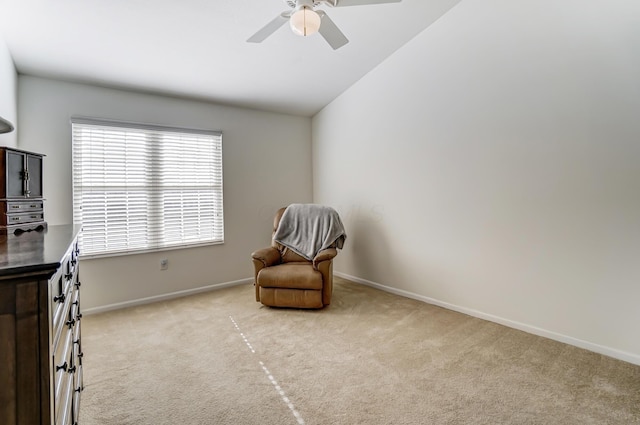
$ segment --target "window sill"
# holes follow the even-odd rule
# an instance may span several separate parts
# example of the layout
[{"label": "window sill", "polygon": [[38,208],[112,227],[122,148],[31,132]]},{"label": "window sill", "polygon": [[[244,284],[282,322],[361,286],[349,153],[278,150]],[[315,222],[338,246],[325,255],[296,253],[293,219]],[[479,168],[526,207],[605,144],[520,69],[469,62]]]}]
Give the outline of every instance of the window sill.
[{"label": "window sill", "polygon": [[95,259],[115,257],[154,253],[168,251],[191,249],[219,245],[223,245],[225,241],[220,241],[218,242],[211,242],[174,246],[162,248],[138,250],[124,251],[113,252],[97,254],[92,254],[84,255],[80,254],[79,259]]}]

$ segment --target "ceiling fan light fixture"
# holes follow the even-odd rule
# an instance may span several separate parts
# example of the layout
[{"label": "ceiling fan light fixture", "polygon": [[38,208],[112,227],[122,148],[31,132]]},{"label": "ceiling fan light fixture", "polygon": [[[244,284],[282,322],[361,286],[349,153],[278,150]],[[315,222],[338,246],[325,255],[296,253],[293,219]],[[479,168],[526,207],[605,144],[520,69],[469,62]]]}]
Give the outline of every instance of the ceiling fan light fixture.
[{"label": "ceiling fan light fixture", "polygon": [[321,20],[320,15],[307,6],[303,6],[290,16],[290,27],[295,34],[302,36],[309,36],[319,31]]}]

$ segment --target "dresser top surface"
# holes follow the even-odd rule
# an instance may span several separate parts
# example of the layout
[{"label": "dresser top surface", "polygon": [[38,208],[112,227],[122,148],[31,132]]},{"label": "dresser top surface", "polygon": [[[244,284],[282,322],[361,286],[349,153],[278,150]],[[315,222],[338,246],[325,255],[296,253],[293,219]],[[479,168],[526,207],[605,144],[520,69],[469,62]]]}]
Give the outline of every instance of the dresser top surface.
[{"label": "dresser top surface", "polygon": [[53,225],[42,231],[25,232],[19,235],[8,234],[0,236],[0,276],[6,276],[18,273],[24,273],[54,270],[58,268],[62,259],[72,242],[79,232],[79,226],[69,225]]}]

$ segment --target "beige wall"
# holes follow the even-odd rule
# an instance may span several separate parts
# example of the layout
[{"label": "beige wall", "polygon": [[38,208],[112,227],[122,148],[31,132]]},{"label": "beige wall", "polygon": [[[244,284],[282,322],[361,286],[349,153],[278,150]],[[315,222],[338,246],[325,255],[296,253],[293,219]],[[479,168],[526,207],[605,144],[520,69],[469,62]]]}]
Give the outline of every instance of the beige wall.
[{"label": "beige wall", "polygon": [[336,270],[364,282],[640,364],[640,340],[637,328],[640,318],[640,106],[639,3],[620,0],[525,0],[519,1],[481,0],[462,2],[316,115],[313,120],[314,201],[335,206],[344,218],[348,236],[344,251],[336,258]]},{"label": "beige wall", "polygon": [[[0,33],[0,117],[11,122],[16,128],[17,118],[17,73],[9,51]],[[10,133],[0,134],[0,146],[16,147],[17,143],[17,129]]]},{"label": "beige wall", "polygon": [[[20,148],[45,154],[44,173],[45,217],[49,224],[72,223],[71,148],[70,117],[76,115],[128,121],[219,130],[223,132],[225,243],[221,245],[81,261],[81,277],[83,284],[83,305],[86,310],[215,285],[238,281],[252,277],[251,251],[269,245],[273,213],[281,206],[289,203],[311,201],[311,119],[306,118],[223,106],[207,103],[62,82],[28,76],[19,76],[19,102]],[[159,262],[163,257],[169,260],[169,270],[160,271]]]}]

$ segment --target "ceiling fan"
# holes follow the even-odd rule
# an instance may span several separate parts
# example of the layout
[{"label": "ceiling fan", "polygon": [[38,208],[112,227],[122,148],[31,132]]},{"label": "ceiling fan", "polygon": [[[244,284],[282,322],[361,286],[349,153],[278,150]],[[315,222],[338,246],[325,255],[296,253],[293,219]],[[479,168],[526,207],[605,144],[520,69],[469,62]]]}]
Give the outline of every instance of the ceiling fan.
[{"label": "ceiling fan", "polygon": [[277,30],[288,21],[293,32],[302,36],[308,36],[317,32],[325,39],[334,50],[338,49],[348,43],[349,41],[346,37],[323,10],[314,9],[322,3],[331,7],[339,7],[391,3],[396,3],[402,0],[283,0],[292,9],[283,12],[248,39],[247,42],[258,43],[263,41]]}]

